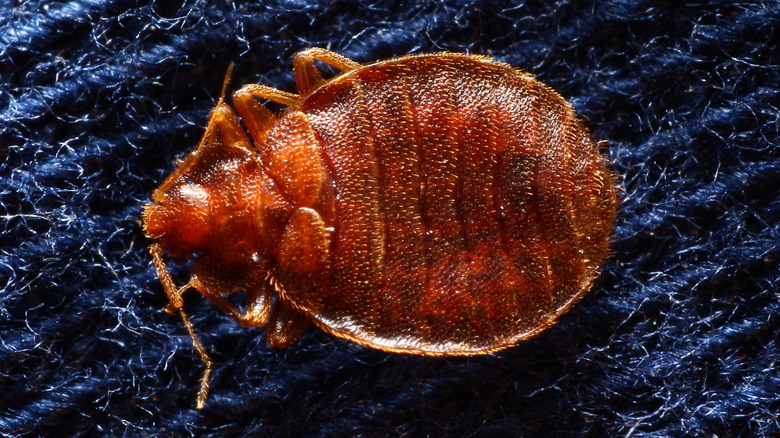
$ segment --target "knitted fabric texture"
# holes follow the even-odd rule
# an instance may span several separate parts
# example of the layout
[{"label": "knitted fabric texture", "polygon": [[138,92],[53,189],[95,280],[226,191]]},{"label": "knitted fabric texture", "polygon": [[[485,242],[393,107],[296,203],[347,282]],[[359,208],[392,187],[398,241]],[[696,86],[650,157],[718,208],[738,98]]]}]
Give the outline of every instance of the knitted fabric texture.
[{"label": "knitted fabric texture", "polygon": [[[769,1],[682,2],[667,0],[499,1],[206,1],[82,0],[51,2],[35,0],[0,6],[0,397],[1,436],[575,436],[780,436],[777,413],[780,408],[780,249],[780,55],[774,38],[780,34],[780,3]],[[185,294],[186,309],[214,363],[210,394],[203,411],[193,408],[203,366],[180,319],[161,311],[167,302],[151,262],[139,220],[142,205],[182,155],[197,144],[230,63],[235,62],[232,87],[255,82],[295,92],[291,63],[293,53],[312,46],[325,47],[362,63],[409,53],[445,50],[487,54],[532,73],[559,92],[585,117],[621,178],[621,206],[610,259],[593,290],[553,327],[513,348],[492,355],[468,358],[431,358],[392,354],[365,348],[311,328],[294,346],[279,351],[266,346],[265,329],[243,329],[195,292]],[[177,280],[186,279],[187,266],[173,269]]]}]

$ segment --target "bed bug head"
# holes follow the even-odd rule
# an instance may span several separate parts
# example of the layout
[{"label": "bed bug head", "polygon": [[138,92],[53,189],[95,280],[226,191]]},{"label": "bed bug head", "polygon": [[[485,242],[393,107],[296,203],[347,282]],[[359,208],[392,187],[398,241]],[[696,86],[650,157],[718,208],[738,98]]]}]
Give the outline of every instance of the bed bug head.
[{"label": "bed bug head", "polygon": [[144,207],[143,218],[147,237],[160,240],[160,245],[170,250],[171,257],[177,260],[184,258],[203,249],[210,237],[211,219],[210,197],[208,192],[202,185],[189,183],[182,180],[173,187],[161,194],[161,198],[149,203]]},{"label": "bed bug head", "polygon": [[144,207],[143,217],[145,232],[163,250],[167,250],[167,257],[177,263],[184,263],[194,254],[220,260],[227,270],[246,270],[268,256],[289,212],[287,204],[264,171],[257,153],[246,145],[223,142],[220,137],[217,142],[203,143],[186,157],[163,184],[153,193],[151,202]]}]

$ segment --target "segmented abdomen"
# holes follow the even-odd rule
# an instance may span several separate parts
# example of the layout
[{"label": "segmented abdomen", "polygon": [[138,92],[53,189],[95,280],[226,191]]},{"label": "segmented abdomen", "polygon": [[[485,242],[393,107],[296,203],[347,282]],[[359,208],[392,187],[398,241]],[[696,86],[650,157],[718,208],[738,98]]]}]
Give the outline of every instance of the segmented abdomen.
[{"label": "segmented abdomen", "polygon": [[365,344],[379,345],[388,350],[456,354],[493,351],[542,329],[588,289],[605,257],[614,214],[615,196],[611,177],[596,147],[569,105],[560,96],[530,76],[505,65],[470,56],[441,58],[441,62],[413,58],[351,73],[348,80],[335,79],[306,99],[301,107],[317,137],[335,191],[335,220],[331,251],[330,277],[327,287],[303,293],[299,300],[317,308],[310,309],[321,327]]}]

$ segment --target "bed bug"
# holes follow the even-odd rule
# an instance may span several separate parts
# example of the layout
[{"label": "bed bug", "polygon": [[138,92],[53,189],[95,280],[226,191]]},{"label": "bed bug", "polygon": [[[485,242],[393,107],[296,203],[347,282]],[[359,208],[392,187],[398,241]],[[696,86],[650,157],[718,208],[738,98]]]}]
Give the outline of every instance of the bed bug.
[{"label": "bed bug", "polygon": [[[144,209],[143,220],[153,262],[169,301],[168,312],[179,313],[205,365],[197,406],[204,406],[211,363],[182,308],[184,292],[192,287],[244,327],[266,326],[269,345],[282,348],[296,341],[310,323],[335,336],[384,351],[434,356],[483,354],[503,349],[548,327],[589,290],[607,256],[616,213],[615,179],[581,119],[561,96],[529,74],[486,56],[456,53],[413,54],[363,65],[322,48],[311,48],[294,55],[293,62],[298,95],[256,84],[245,85],[233,93],[231,106],[223,96],[212,111],[202,140],[153,194]],[[163,257],[180,264],[194,258],[189,281],[179,288],[170,275]],[[339,73],[326,80],[314,61],[331,66]],[[259,100],[272,101],[287,107],[280,115],[270,111]],[[247,305],[238,307],[229,296],[243,291]]]}]

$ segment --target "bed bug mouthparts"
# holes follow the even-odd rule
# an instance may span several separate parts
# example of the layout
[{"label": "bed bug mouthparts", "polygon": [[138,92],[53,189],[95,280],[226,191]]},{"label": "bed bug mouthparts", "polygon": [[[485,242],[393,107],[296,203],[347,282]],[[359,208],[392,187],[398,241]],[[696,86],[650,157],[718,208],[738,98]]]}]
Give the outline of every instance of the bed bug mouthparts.
[{"label": "bed bug mouthparts", "polygon": [[[319,47],[296,53],[293,62],[298,95],[255,84],[243,86],[232,94],[232,106],[223,96],[212,111],[202,140],[153,194],[142,215],[153,262],[169,301],[166,311],[180,315],[205,366],[197,407],[204,406],[211,363],[182,308],[184,292],[192,287],[244,327],[266,326],[269,345],[282,348],[295,342],[310,323],[335,336],[384,351],[435,356],[484,354],[506,348],[548,327],[589,290],[607,256],[616,213],[615,179],[585,126],[566,100],[529,74],[485,56],[455,53],[415,54],[363,65]],[[189,282],[179,288],[169,274],[164,257],[178,264],[195,257]],[[326,80],[315,65],[315,60],[334,67],[340,73]],[[262,98],[288,107],[279,115],[259,103]],[[242,291],[247,305],[237,307],[229,296]]]}]

